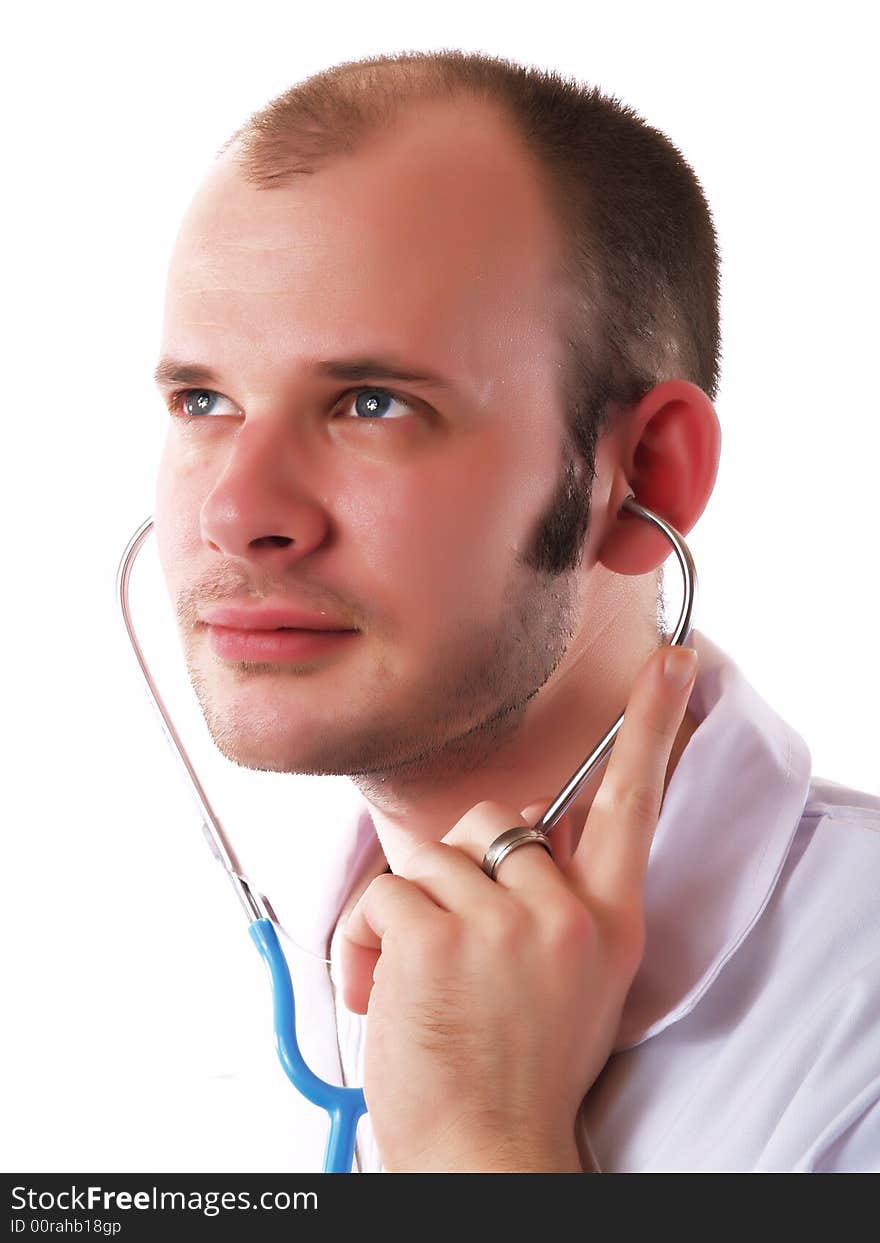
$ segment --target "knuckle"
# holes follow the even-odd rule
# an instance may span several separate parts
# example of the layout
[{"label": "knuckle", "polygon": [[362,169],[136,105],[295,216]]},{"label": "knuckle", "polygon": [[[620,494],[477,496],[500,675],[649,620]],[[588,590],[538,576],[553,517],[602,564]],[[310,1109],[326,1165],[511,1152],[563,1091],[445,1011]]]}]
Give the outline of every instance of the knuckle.
[{"label": "knuckle", "polygon": [[494,911],[485,918],[481,931],[484,938],[491,946],[494,952],[502,956],[511,957],[519,953],[530,938],[532,933],[531,921],[527,912],[511,903],[509,903]]},{"label": "knuckle", "polygon": [[[453,844],[460,840],[467,840],[483,834],[485,830],[505,821],[511,824],[515,823],[516,813],[503,803],[496,800],[483,800],[470,808],[459,820],[445,838],[446,841]],[[491,836],[495,836],[502,830],[496,830]]]},{"label": "knuckle", "polygon": [[390,872],[382,872],[373,878],[368,885],[368,889],[374,889],[379,890],[386,889],[390,891],[394,890],[402,878]]},{"label": "knuckle", "polygon": [[660,798],[657,787],[643,778],[639,780],[605,780],[596,792],[591,809],[604,819],[612,821],[621,821],[634,822],[640,825],[650,825],[655,821],[659,813]]},{"label": "knuckle", "polygon": [[599,935],[597,924],[591,912],[577,899],[572,898],[555,903],[544,915],[542,922],[544,940],[548,947],[562,956],[573,954],[580,955],[593,949],[597,942]]},{"label": "knuckle", "polygon": [[642,732],[647,743],[655,750],[663,748],[669,744],[674,732],[671,727],[672,723],[667,714],[659,713],[647,713],[642,725]]},{"label": "knuckle", "polygon": [[658,792],[655,786],[644,781],[633,781],[626,784],[620,795],[621,810],[625,818],[640,825],[651,825],[657,817],[659,808]]},{"label": "knuckle", "polygon": [[405,861],[405,869],[408,877],[412,879],[434,873],[443,863],[451,846],[434,840],[427,840],[419,843],[412,848]]},{"label": "knuckle", "polygon": [[[376,902],[382,902],[385,896],[393,893],[396,888],[395,882],[400,879],[390,874],[383,873],[370,881],[356,905],[355,909],[370,907]],[[349,916],[350,923],[354,911]]]}]

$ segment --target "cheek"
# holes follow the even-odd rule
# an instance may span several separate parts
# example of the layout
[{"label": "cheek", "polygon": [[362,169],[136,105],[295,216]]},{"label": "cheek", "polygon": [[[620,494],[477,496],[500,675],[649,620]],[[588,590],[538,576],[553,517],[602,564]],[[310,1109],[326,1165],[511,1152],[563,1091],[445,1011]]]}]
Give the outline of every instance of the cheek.
[{"label": "cheek", "polygon": [[154,527],[161,566],[169,587],[173,588],[175,576],[185,577],[185,561],[197,554],[199,537],[198,512],[205,490],[209,486],[204,465],[169,433],[158,467],[153,513]]},{"label": "cheek", "polygon": [[480,471],[473,463],[461,463],[449,473],[445,470],[387,481],[379,494],[360,495],[360,506],[350,510],[345,523],[360,551],[359,557],[372,584],[382,584],[389,600],[396,599],[406,615],[452,608],[461,612],[480,609],[479,603],[495,598],[506,578],[519,535],[518,506],[510,502],[514,492],[503,485],[504,471]]}]

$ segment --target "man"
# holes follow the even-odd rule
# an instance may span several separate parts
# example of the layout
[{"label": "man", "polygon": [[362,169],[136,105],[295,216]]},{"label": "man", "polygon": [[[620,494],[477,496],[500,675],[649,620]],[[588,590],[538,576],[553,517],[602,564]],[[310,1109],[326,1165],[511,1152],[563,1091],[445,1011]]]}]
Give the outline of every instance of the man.
[{"label": "man", "polygon": [[[807,747],[749,689],[731,660],[696,633],[701,675],[658,649],[657,576],[670,546],[652,526],[621,509],[629,494],[687,534],[711,496],[721,445],[713,398],[718,369],[718,258],[710,215],[694,173],[666,139],[612,99],[504,62],[450,53],[375,59],[327,71],[271,103],[228,142],[186,213],[171,262],[159,382],[172,416],[154,510],[162,565],[178,615],[190,674],[212,736],[225,756],[251,769],[350,776],[366,800],[355,851],[329,924],[345,1075],[362,1078],[371,1116],[361,1129],[360,1169],[524,1171],[707,1168],[864,1168],[880,1160],[880,1082],[869,1031],[880,993],[868,921],[874,921],[880,800],[811,780]],[[491,880],[480,865],[491,843],[511,827],[533,824],[625,704],[628,712],[613,753],[553,832],[554,859],[536,843],[510,853]],[[827,869],[837,869],[846,893],[831,893]]]}]

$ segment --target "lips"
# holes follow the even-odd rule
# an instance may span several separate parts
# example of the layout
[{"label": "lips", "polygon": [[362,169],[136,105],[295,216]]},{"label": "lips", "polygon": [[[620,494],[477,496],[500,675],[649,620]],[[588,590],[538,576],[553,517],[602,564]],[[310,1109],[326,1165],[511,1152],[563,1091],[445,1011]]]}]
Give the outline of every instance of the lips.
[{"label": "lips", "polygon": [[333,617],[328,613],[312,612],[286,607],[239,608],[230,606],[209,609],[203,615],[202,620],[210,625],[246,631],[298,630],[303,631],[351,631],[355,629],[345,620]]},{"label": "lips", "polygon": [[301,628],[262,630],[250,630],[211,625],[208,629],[208,639],[214,654],[226,661],[276,664],[289,662],[296,665],[321,663],[340,657],[352,647],[361,633],[356,630],[320,630]]}]

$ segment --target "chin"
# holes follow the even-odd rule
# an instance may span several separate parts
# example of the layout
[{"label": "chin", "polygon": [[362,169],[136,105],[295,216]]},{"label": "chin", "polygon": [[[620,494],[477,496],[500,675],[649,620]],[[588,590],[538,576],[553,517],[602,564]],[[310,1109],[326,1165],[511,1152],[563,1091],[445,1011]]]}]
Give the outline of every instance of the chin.
[{"label": "chin", "polygon": [[228,723],[218,728],[209,728],[213,741],[222,755],[235,765],[249,770],[296,774],[311,774],[323,770],[311,750],[297,744],[295,740],[280,737],[276,734],[266,735],[249,731],[230,730]]}]

